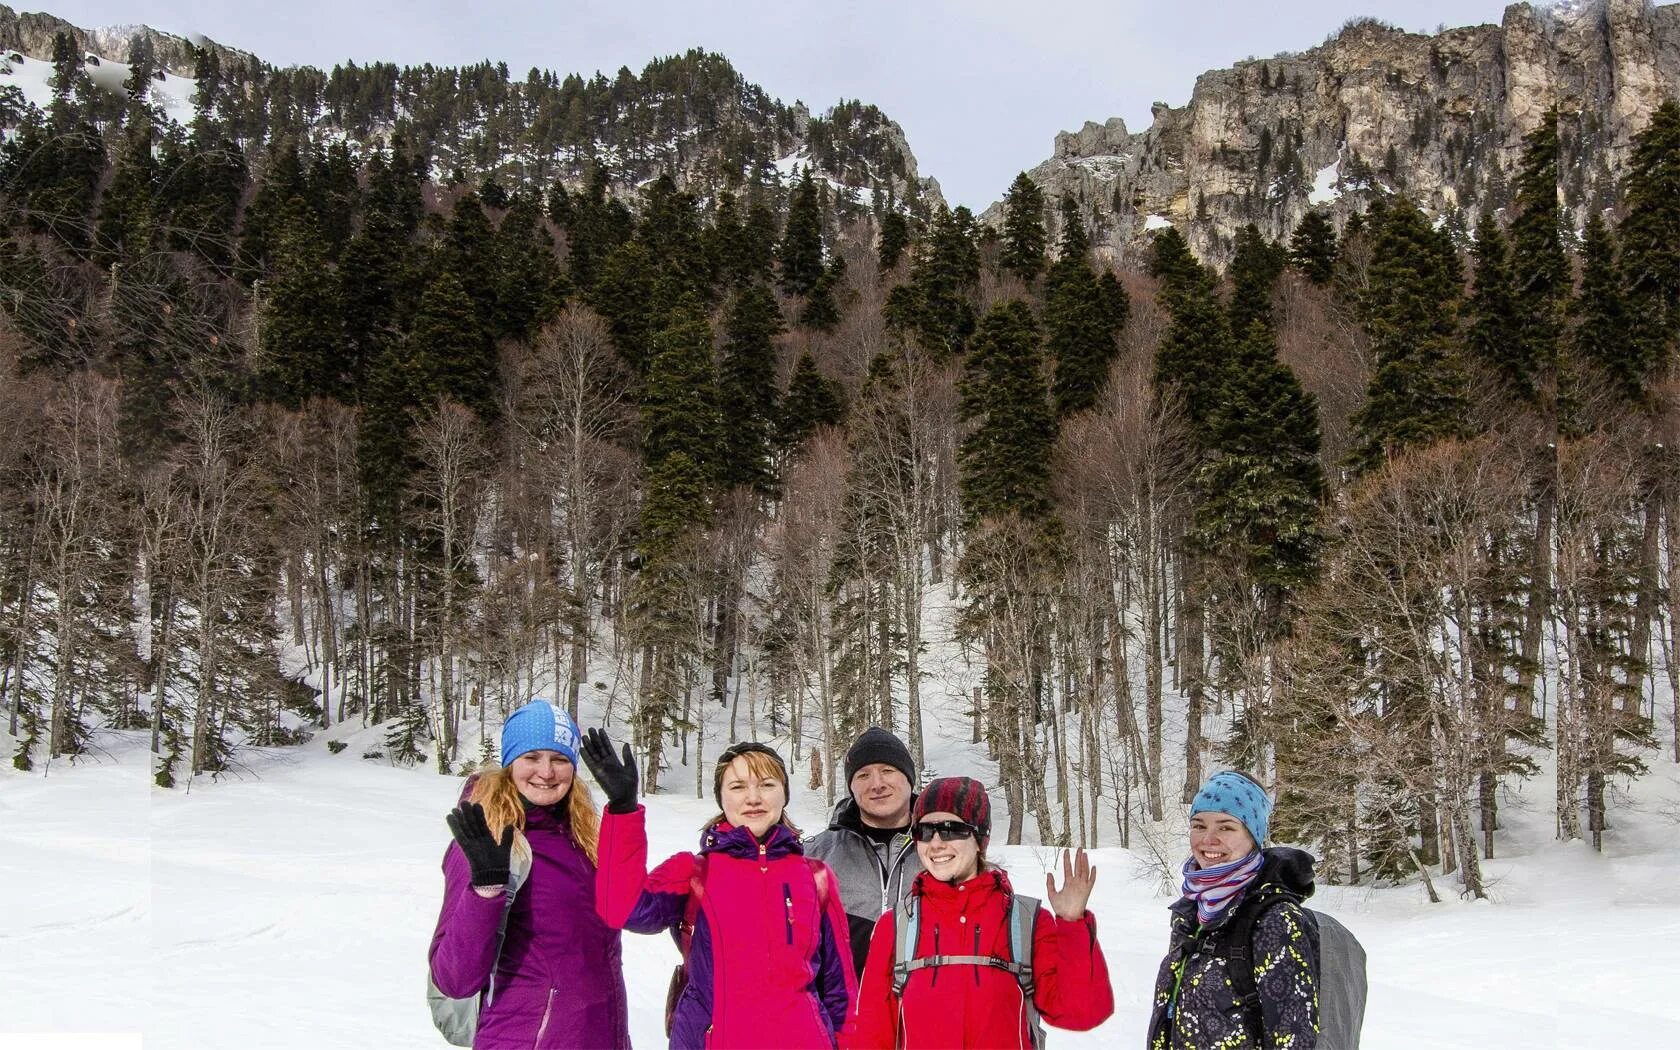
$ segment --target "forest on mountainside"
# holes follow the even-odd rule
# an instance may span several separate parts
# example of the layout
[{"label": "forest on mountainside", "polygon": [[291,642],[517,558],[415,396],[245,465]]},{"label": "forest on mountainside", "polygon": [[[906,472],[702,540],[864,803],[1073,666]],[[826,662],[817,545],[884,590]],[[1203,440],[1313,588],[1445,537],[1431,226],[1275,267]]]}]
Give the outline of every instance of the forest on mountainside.
[{"label": "forest on mountainside", "polygon": [[[206,59],[191,127],[171,125],[148,100],[149,62],[139,46],[122,96],[96,91],[65,40],[47,110],[19,110],[0,161],[0,697],[18,768],[85,751],[96,727],[150,730],[158,786],[229,770],[242,747],[284,745],[346,720],[388,727],[380,758],[454,771],[484,758],[486,743],[465,733],[554,681],[575,713],[598,665],[614,666],[648,788],[702,749],[700,705],[747,705],[741,733],[783,735],[832,792],[838,746],[872,723],[901,731],[920,760],[932,596],[957,596],[956,641],[985,671],[968,717],[998,765],[1011,842],[1121,841],[1194,791],[1212,762],[1252,769],[1280,792],[1278,837],[1317,845],[1338,880],[1453,874],[1477,896],[1506,788],[1555,760],[1558,835],[1601,843],[1619,777],[1639,776],[1653,748],[1680,760],[1680,467],[1674,370],[1680,334],[1680,106],[1666,102],[1640,137],[1616,209],[1575,232],[1560,221],[1555,113],[1528,135],[1511,204],[1465,231],[1438,224],[1402,195],[1382,194],[1341,230],[1314,212],[1280,245],[1246,229],[1223,275],[1197,261],[1176,229],[1158,231],[1143,273],[1097,264],[1079,207],[1017,178],[996,229],[966,211],[838,191],[821,155],[848,164],[838,116],[806,132],[815,163],[783,182],[779,133],[722,147],[714,180],[698,184],[614,144],[624,127],[592,117],[626,84],[538,75],[514,108],[494,103],[506,71],[280,73],[252,92]],[[690,55],[630,78],[658,137],[666,103],[703,122],[709,61]],[[545,167],[530,142],[583,151],[576,173]],[[326,107],[342,129],[390,125],[379,135],[324,134],[308,116]],[[309,683],[281,673],[286,651],[300,653]],[[891,152],[858,159],[879,177]]]}]

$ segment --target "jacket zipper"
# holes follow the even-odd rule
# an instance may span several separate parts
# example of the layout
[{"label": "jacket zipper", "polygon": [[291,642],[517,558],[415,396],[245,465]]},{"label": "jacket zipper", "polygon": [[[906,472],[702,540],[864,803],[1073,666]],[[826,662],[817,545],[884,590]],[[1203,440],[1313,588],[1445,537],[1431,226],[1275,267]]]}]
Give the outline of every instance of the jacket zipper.
[{"label": "jacket zipper", "polygon": [[533,1050],[539,1050],[550,1019],[553,997],[556,991],[551,987],[548,994],[543,1015],[533,1046]]},{"label": "jacket zipper", "polygon": [[793,945],[793,933],[794,923],[793,904],[791,894],[791,887],[789,883],[784,882],[783,891],[786,919],[786,944]]}]

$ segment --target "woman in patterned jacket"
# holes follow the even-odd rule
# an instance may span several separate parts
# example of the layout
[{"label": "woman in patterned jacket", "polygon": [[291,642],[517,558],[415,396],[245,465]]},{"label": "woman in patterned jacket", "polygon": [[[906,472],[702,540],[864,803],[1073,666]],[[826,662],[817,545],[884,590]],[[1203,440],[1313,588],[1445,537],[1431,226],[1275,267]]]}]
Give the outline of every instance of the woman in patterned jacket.
[{"label": "woman in patterned jacket", "polygon": [[[1306,918],[1299,902],[1313,892],[1312,856],[1286,847],[1265,847],[1271,804],[1263,788],[1241,772],[1222,772],[1210,777],[1193,800],[1190,812],[1190,857],[1183,866],[1183,896],[1171,906],[1171,944],[1159,970],[1147,1046],[1151,1050],[1313,1050],[1318,1039],[1317,930]],[[1236,966],[1249,967],[1254,994],[1245,1001],[1230,976]],[[1250,928],[1247,944],[1233,944],[1232,932]]]}]

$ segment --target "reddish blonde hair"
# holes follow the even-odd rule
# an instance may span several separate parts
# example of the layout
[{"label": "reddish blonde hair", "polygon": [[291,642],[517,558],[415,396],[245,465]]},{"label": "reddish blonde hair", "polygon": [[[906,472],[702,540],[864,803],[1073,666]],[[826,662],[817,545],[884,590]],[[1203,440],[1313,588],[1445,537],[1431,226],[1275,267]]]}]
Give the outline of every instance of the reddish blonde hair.
[{"label": "reddish blonde hair", "polygon": [[[781,783],[784,791],[784,803],[779,823],[791,831],[796,837],[803,833],[793,824],[787,813],[787,805],[790,800],[790,787],[785,767],[776,756],[761,750],[748,750],[736,755],[728,763],[719,763],[714,770],[714,796],[720,796],[725,777],[735,761],[743,761],[746,765],[749,776],[756,779],[773,778]],[[711,828],[727,820],[726,816],[721,812],[703,827]]]}]

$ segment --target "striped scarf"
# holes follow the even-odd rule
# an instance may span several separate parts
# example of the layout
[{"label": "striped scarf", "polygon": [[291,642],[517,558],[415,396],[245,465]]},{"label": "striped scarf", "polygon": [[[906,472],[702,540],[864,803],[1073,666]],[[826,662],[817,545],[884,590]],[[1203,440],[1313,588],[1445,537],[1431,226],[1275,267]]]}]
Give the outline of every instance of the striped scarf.
[{"label": "striped scarf", "polygon": [[1182,895],[1196,901],[1198,921],[1205,926],[1236,896],[1245,889],[1258,873],[1264,862],[1264,855],[1257,850],[1242,859],[1210,868],[1198,868],[1194,858],[1187,859],[1183,867]]}]

